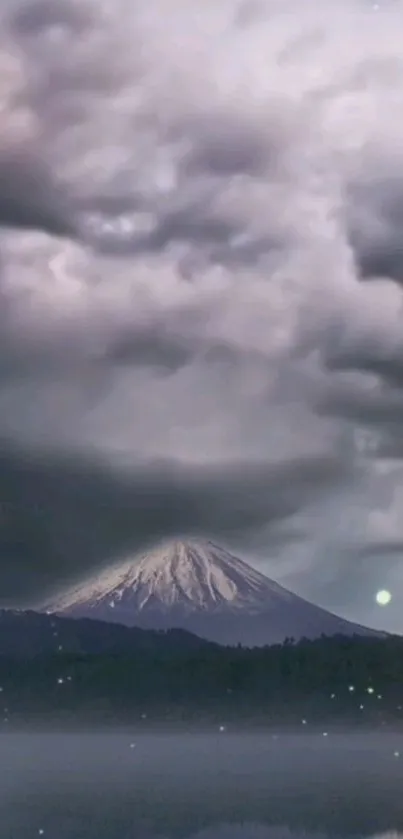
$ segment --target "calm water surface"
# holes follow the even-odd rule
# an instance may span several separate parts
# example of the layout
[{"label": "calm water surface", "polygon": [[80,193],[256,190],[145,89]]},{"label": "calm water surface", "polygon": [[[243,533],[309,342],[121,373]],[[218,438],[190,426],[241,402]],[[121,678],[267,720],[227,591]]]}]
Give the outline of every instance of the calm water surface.
[{"label": "calm water surface", "polygon": [[403,831],[403,736],[391,734],[317,734],[308,735],[232,734],[226,731],[195,735],[111,733],[105,734],[5,734],[0,737],[0,839],[28,839],[39,836],[49,839],[158,839],[176,837],[199,839],[289,839],[325,837],[369,837]]}]

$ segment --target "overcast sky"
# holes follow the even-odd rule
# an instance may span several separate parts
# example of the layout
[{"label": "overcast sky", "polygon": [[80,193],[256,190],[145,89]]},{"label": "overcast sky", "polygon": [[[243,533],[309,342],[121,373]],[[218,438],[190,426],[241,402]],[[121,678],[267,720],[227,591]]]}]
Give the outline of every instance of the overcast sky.
[{"label": "overcast sky", "polygon": [[[2,0],[0,17],[0,603],[25,606],[98,567],[166,535],[191,534],[214,538],[298,593],[355,620],[403,632],[403,233],[403,1],[381,0],[378,11],[369,0],[194,0]],[[373,600],[380,587],[392,590],[392,603],[382,610]]]}]

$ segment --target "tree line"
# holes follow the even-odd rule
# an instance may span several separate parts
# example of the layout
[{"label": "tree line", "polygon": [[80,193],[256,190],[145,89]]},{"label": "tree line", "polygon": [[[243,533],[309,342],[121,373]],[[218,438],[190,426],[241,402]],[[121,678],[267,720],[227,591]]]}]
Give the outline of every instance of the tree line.
[{"label": "tree line", "polygon": [[34,720],[126,723],[144,725],[148,722],[265,725],[284,724],[302,726],[351,723],[356,725],[397,726],[403,717],[403,638],[396,636],[381,638],[335,636],[296,642],[289,638],[283,645],[252,649],[223,647],[206,644],[191,650],[186,643],[169,646],[153,643],[147,651],[143,648],[120,654],[79,654],[52,652],[25,659],[0,656],[0,709],[3,702],[3,727]]}]

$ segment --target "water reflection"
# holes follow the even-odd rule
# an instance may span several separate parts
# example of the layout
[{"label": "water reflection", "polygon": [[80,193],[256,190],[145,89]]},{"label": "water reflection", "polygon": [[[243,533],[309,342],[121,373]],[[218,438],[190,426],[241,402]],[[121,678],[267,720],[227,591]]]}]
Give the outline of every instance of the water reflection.
[{"label": "water reflection", "polygon": [[148,735],[130,732],[123,734],[88,734],[72,735],[8,734],[0,738],[0,790],[1,836],[10,839],[25,839],[40,835],[47,839],[225,839],[299,839],[302,834],[309,839],[369,837],[403,830],[403,758],[403,736],[392,734],[377,735],[324,734],[290,736],[211,734],[189,735]]},{"label": "water reflection", "polygon": [[[262,825],[225,825],[201,831],[186,839],[329,839],[329,835],[325,834],[313,834],[292,832],[285,827],[281,827],[275,828]],[[402,834],[395,832],[392,832],[373,837],[368,837],[368,839],[402,839]]]}]

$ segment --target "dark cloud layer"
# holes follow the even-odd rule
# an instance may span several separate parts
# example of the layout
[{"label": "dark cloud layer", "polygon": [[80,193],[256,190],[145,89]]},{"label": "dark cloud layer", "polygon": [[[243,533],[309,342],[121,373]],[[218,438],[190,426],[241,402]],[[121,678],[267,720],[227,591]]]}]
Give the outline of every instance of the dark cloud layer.
[{"label": "dark cloud layer", "polygon": [[234,464],[226,469],[205,468],[194,474],[191,470],[169,463],[140,464],[128,470],[118,470],[89,457],[73,457],[14,449],[5,443],[0,454],[1,529],[0,534],[0,588],[9,593],[9,599],[42,597],[44,590],[55,586],[60,579],[88,573],[113,555],[136,551],[166,535],[204,533],[217,538],[236,541],[237,534],[260,527],[263,521],[274,524],[288,518],[322,490],[344,476],[340,463],[325,459],[275,464]]},{"label": "dark cloud layer", "polygon": [[151,0],[143,5],[121,0],[3,0],[0,15],[0,438],[10,442],[2,447],[0,484],[3,503],[0,582],[3,602],[24,600],[160,536],[192,532],[225,540],[272,575],[318,598],[328,607],[374,619],[371,605],[377,584],[402,586],[395,562],[360,562],[362,548],[402,540],[403,468],[402,462],[403,252],[400,239],[403,214],[403,114],[401,33],[403,2],[380,2],[378,11],[363,0],[206,1],[197,8],[184,0]]},{"label": "dark cloud layer", "polygon": [[0,227],[5,227],[42,230],[52,235],[64,237],[78,237],[78,228],[71,219],[72,214],[68,207],[68,201],[63,195],[63,191],[57,188],[49,172],[41,161],[29,159],[26,155],[10,155],[4,160],[0,160]]}]

